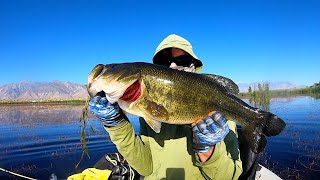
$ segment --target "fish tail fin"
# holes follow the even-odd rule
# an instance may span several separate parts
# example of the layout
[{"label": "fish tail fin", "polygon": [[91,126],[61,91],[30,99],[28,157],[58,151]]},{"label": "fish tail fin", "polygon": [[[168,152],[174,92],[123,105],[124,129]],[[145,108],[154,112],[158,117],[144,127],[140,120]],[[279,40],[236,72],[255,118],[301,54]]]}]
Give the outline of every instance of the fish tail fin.
[{"label": "fish tail fin", "polygon": [[257,120],[255,122],[257,123],[246,124],[243,128],[244,133],[251,148],[255,153],[259,153],[263,151],[266,145],[267,141],[265,137],[266,136],[273,136],[277,135],[282,132],[286,125],[286,124],[282,119],[271,113],[266,111],[258,110],[259,115]]},{"label": "fish tail fin", "polygon": [[275,115],[269,112],[259,110],[261,111],[259,113],[262,117],[262,123],[260,122],[262,126],[262,133],[267,136],[273,136],[277,135],[283,131],[286,125],[286,124],[282,119]]}]

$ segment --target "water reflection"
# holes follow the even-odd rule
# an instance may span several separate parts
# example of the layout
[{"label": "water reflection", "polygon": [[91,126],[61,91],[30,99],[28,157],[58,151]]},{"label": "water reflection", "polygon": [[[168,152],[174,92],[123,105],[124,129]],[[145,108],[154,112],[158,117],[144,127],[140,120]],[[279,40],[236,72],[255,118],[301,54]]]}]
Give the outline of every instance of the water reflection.
[{"label": "water reflection", "polygon": [[0,124],[14,124],[25,125],[29,126],[35,124],[43,123],[48,124],[60,124],[69,123],[79,119],[82,110],[82,106],[60,105],[0,105]]},{"label": "water reflection", "polygon": [[[116,151],[115,147],[109,139],[108,135],[99,122],[90,115],[90,124],[99,131],[92,133],[88,127],[88,147],[91,158],[85,157],[77,170],[74,165],[79,161],[82,151],[80,140],[80,124],[79,119],[81,114],[82,106],[60,105],[13,105],[5,106],[1,105],[0,110],[0,167],[35,178],[44,179],[48,179],[51,173],[54,173],[61,177],[65,178],[72,173],[79,172],[85,168],[93,165],[103,154]],[[8,174],[0,172],[0,179],[8,179]]]},{"label": "water reflection", "polygon": [[261,109],[265,111],[269,111],[270,109],[270,97],[260,98],[251,97],[249,100],[249,103],[254,107]]},{"label": "water reflection", "polygon": [[279,136],[268,138],[268,143],[267,150],[263,159],[260,163],[261,163],[274,171],[284,179],[316,179],[320,174],[320,134],[319,130],[320,126],[320,101],[309,96],[300,96],[296,97],[282,98],[280,97],[271,99],[270,111],[285,120],[287,125],[284,131]]},{"label": "water reflection", "polygon": [[[99,131],[93,134],[88,127],[88,147],[90,159],[85,156],[78,169],[73,169],[81,156],[82,150],[80,140],[80,124],[79,119],[81,114],[82,106],[58,105],[31,105],[5,106],[1,105],[0,110],[0,167],[35,178],[42,179],[48,179],[51,173],[55,173],[61,178],[65,178],[73,173],[80,172],[87,167],[91,167],[106,153],[115,152],[116,148],[110,141],[108,135],[100,123],[90,114],[90,124]],[[296,172],[300,173],[299,177],[303,179],[320,177],[320,149],[320,113],[320,100],[310,97],[300,97],[278,98],[270,98],[269,107],[270,111],[283,119],[287,124],[285,130],[278,136],[268,138],[268,142],[266,154],[260,163],[262,163],[285,179],[292,179],[292,175]],[[129,117],[137,133],[139,130],[139,123],[135,117]],[[9,175],[0,172],[0,179],[7,179]],[[310,164],[315,161],[312,166],[313,170],[303,167]],[[250,99],[244,99],[248,104]]]},{"label": "water reflection", "polygon": [[320,93],[313,93],[315,94],[311,94],[311,98],[312,97],[316,99],[320,99]]}]

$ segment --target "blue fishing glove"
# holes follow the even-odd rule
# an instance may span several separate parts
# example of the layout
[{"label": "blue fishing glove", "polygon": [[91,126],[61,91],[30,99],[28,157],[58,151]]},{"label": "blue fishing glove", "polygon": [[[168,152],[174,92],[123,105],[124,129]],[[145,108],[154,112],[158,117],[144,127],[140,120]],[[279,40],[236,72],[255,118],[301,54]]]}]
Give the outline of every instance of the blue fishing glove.
[{"label": "blue fishing glove", "polygon": [[89,102],[89,108],[93,113],[105,126],[110,127],[114,127],[122,123],[127,121],[127,119],[122,111],[119,107],[117,103],[111,104],[113,103],[108,102],[107,98],[106,97],[102,97],[98,95],[97,95],[93,97],[92,97]]},{"label": "blue fishing glove", "polygon": [[199,122],[192,126],[193,132],[193,149],[197,152],[204,153],[209,151],[209,149],[219,142],[222,141],[229,132],[229,128],[226,120],[222,114],[218,112],[216,112],[213,114],[205,118]]}]

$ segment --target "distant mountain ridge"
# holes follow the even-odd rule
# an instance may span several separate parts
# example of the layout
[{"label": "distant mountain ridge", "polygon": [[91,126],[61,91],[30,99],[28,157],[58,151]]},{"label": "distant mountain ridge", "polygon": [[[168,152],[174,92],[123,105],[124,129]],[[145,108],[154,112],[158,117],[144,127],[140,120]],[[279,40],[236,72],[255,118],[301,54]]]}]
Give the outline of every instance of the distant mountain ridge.
[{"label": "distant mountain ridge", "polygon": [[52,100],[76,100],[74,99],[85,100],[88,95],[85,85],[69,82],[60,81],[44,82],[39,82],[23,81],[23,82],[7,84],[0,86],[0,101],[29,101]]},{"label": "distant mountain ridge", "polygon": [[[23,82],[0,85],[0,101],[35,101],[58,100],[85,100],[88,95],[85,85],[69,82],[59,81],[45,82],[41,82],[23,81]],[[284,89],[301,88],[307,86],[299,86],[294,84],[290,82],[269,82],[270,90]],[[258,86],[258,82],[253,83],[237,83],[241,92],[247,92],[250,85],[253,88]]]}]

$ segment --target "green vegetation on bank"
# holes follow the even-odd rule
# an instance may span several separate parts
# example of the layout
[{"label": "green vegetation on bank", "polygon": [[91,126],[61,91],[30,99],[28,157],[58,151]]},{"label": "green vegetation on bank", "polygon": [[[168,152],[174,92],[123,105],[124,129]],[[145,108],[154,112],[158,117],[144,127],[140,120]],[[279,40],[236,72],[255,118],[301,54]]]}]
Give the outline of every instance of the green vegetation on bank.
[{"label": "green vegetation on bank", "polygon": [[292,89],[286,90],[277,90],[271,91],[271,96],[284,96],[301,95],[309,95],[318,98],[320,97],[320,85],[319,83],[315,83],[314,85],[309,87],[303,88]]},{"label": "green vegetation on bank", "polygon": [[[285,89],[283,90],[270,90],[265,89],[265,91],[268,91],[269,96],[271,97],[288,96],[294,96],[305,95],[312,96],[316,98],[320,98],[320,83],[315,83],[314,85],[304,88]],[[249,98],[255,95],[255,93],[261,92],[258,84],[258,90],[256,90],[256,88],[249,87],[248,92],[243,93],[239,93],[239,97],[247,97]],[[261,88],[263,85],[260,84]],[[269,83],[265,83],[263,84],[267,84]]]},{"label": "green vegetation on bank", "polygon": [[40,104],[57,105],[81,105],[85,104],[86,100],[44,100],[40,101],[3,101],[1,102],[0,100],[0,105],[7,105],[22,104],[20,105],[27,104]]},{"label": "green vegetation on bank", "polygon": [[249,97],[249,102],[255,107],[257,107],[264,110],[269,111],[270,101],[270,87],[269,83],[264,83],[260,84],[260,82],[257,87],[253,87],[253,88],[250,86],[246,95],[247,96]]},{"label": "green vegetation on bank", "polygon": [[243,98],[248,98],[250,103],[254,106],[267,111],[269,110],[270,102],[271,97],[276,97],[297,96],[311,96],[315,98],[320,98],[320,83],[316,83],[313,85],[309,87],[303,88],[287,89],[283,90],[270,90],[269,85],[269,83],[264,83],[260,84],[260,82],[256,88],[256,86],[252,87],[251,86],[248,88],[248,92],[244,93],[239,93],[238,97]]}]

